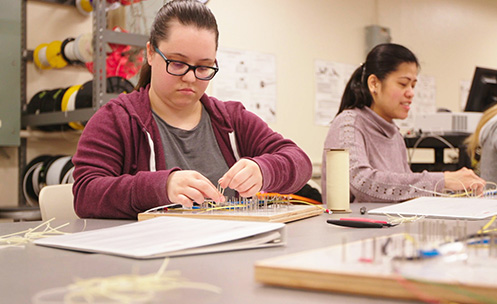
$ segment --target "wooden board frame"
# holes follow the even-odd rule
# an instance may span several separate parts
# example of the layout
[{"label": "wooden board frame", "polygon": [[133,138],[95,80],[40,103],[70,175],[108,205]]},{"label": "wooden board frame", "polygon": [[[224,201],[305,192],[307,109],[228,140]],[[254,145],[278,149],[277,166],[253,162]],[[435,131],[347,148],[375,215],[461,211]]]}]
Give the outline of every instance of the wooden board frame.
[{"label": "wooden board frame", "polygon": [[139,221],[161,216],[170,216],[185,217],[209,219],[217,219],[232,220],[249,221],[272,222],[286,223],[318,215],[323,213],[323,209],[319,206],[307,205],[291,205],[287,207],[280,207],[279,209],[271,210],[243,211],[174,211],[161,212],[139,213],[138,218]]},{"label": "wooden board frame", "polygon": [[[256,281],[264,284],[276,286],[351,294],[384,298],[408,300],[418,300],[422,297],[433,300],[463,303],[482,303],[481,299],[497,300],[497,284],[493,282],[484,283],[478,282],[458,282],[443,280],[435,280],[428,278],[408,278],[390,271],[387,264],[379,265],[373,270],[369,270],[357,263],[344,262],[339,258],[342,244],[273,258],[256,262],[254,274]],[[467,273],[468,278],[476,275]],[[347,249],[348,255],[352,254],[351,250]],[[454,267],[448,263],[447,269]],[[346,245],[357,244],[361,242],[355,242]]]}]

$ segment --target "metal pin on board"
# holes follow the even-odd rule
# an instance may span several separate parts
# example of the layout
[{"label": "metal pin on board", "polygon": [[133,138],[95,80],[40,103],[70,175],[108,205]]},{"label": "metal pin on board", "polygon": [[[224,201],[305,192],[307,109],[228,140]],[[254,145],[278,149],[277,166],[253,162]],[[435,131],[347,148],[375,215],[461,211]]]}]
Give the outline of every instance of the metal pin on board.
[{"label": "metal pin on board", "polygon": [[347,243],[346,241],[346,237],[343,237],[342,240],[342,263],[346,263],[346,247]]},{"label": "metal pin on board", "polygon": [[373,237],[372,242],[372,262],[374,263],[378,262],[376,260],[376,237]]}]

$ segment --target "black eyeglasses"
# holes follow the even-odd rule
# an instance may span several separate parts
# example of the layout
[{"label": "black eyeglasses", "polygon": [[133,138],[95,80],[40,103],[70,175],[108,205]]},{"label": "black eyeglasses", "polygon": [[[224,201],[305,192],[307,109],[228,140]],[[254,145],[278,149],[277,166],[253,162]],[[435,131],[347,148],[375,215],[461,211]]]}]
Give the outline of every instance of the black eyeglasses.
[{"label": "black eyeglasses", "polygon": [[200,66],[193,66],[181,61],[167,59],[163,53],[157,48],[159,47],[154,47],[155,51],[165,60],[166,64],[166,71],[170,74],[176,76],[183,76],[191,70],[193,70],[195,77],[200,80],[211,80],[219,70],[217,66],[217,62],[215,62],[216,67],[199,65]]}]

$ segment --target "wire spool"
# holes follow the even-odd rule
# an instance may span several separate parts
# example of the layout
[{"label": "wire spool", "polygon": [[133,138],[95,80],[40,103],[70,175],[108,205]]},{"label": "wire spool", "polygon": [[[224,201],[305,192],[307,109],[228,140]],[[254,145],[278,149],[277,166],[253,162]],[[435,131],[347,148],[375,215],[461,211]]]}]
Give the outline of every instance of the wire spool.
[{"label": "wire spool", "polygon": [[33,59],[36,66],[41,69],[61,68],[65,67],[68,63],[63,57],[61,48],[62,48],[62,41],[53,41],[48,44],[40,44],[35,50],[33,54]]},{"label": "wire spool", "polygon": [[30,101],[27,106],[27,113],[30,114],[39,114],[40,112],[41,100],[43,97],[48,91],[46,90],[36,93],[30,100]]},{"label": "wire spool", "polygon": [[75,5],[77,9],[82,15],[87,16],[91,14],[93,10],[92,4],[92,0],[76,0],[75,3]]},{"label": "wire spool", "polygon": [[[63,97],[64,97],[65,93],[69,88],[60,88],[58,89],[50,90],[46,92],[40,100],[40,113],[53,112],[60,111]],[[45,131],[59,131],[68,130],[68,126],[65,124],[58,124],[54,125],[39,126],[38,128]]]},{"label": "wire spool", "polygon": [[55,98],[59,96],[61,92],[60,93],[61,89],[60,88],[58,89],[54,89],[45,91],[45,93],[40,94],[40,113],[44,113],[57,111],[56,110],[56,103]]},{"label": "wire spool", "polygon": [[72,111],[75,109],[74,105],[74,101],[70,101],[73,96],[75,97],[82,86],[83,85],[75,85],[70,87],[69,87],[64,94],[62,99],[61,106],[60,110],[64,112],[68,111]]},{"label": "wire spool", "polygon": [[107,80],[107,93],[131,93],[134,89],[134,88],[133,84],[126,79],[122,77],[116,76],[112,76],[114,77],[108,77]]},{"label": "wire spool", "polygon": [[93,81],[91,80],[83,84],[78,91],[76,96],[75,98],[74,109],[87,108],[91,108],[93,105],[92,99],[93,87]]},{"label": "wire spool", "polygon": [[62,53],[62,42],[57,40],[50,43],[49,43],[46,49],[46,58],[52,68],[62,68],[66,66],[67,66],[68,62],[63,58]]},{"label": "wire spool", "polygon": [[73,64],[80,63],[79,59],[76,56],[74,50],[74,44],[75,38],[69,37],[71,38],[67,38],[62,42],[61,49],[61,54],[65,61],[72,65]]},{"label": "wire spool", "polygon": [[23,195],[28,205],[33,206],[38,206],[38,193],[40,192],[35,192],[34,185],[34,178],[35,174],[34,173],[37,168],[38,173],[41,166],[42,166],[44,161],[51,157],[48,155],[42,155],[35,158],[29,162],[26,166],[23,171]]},{"label": "wire spool", "polygon": [[[48,171],[51,165],[60,158],[65,157],[62,155],[57,155],[49,158],[45,160],[39,170],[35,170],[34,174],[35,174],[34,178],[33,179],[33,185],[35,189],[35,193],[38,195],[42,188],[47,185],[47,183]],[[36,177],[36,172],[38,172],[38,177]]]},{"label": "wire spool", "polygon": [[[82,85],[77,85],[70,87],[65,93],[63,97],[61,105],[61,109],[63,112],[76,110],[75,109],[75,103],[76,97],[79,91],[82,87]],[[82,130],[84,129],[84,125],[79,122],[69,122],[68,125],[71,128],[75,130]]]},{"label": "wire spool", "polygon": [[93,38],[91,33],[87,33],[81,35],[77,37],[72,45],[72,50],[74,54],[74,58],[75,57],[80,61],[84,63],[91,62],[93,59],[93,47],[92,42]]},{"label": "wire spool", "polygon": [[36,66],[41,69],[50,69],[51,67],[48,61],[46,56],[46,52],[48,44],[44,43],[37,46],[34,51],[33,56],[33,60]]},{"label": "wire spool", "polygon": [[[106,92],[109,93],[119,94],[122,93],[129,93],[133,91],[134,87],[132,83],[122,77],[116,76],[106,78],[106,86],[107,84]],[[75,105],[76,109],[83,108],[87,108],[92,107],[93,103],[92,101],[93,85],[93,81],[89,81],[83,84],[76,97],[76,101]]]},{"label": "wire spool", "polygon": [[74,165],[72,162],[72,155],[70,158],[65,164],[60,171],[59,182],[60,184],[73,183],[74,181],[72,174],[74,170]]},{"label": "wire spool", "polygon": [[[74,169],[74,164],[64,175],[61,181],[61,184],[65,184],[74,183],[74,179],[73,175]],[[72,165],[72,162],[71,163]]]},{"label": "wire spool", "polygon": [[[71,159],[73,158],[70,156],[65,156],[54,159],[54,161],[50,163],[46,169],[45,180],[45,184],[48,185],[55,185],[60,184],[63,176],[62,173],[63,169],[67,166],[68,163],[72,165]],[[66,169],[66,173],[67,171],[69,169]]]},{"label": "wire spool", "polygon": [[[48,90],[44,90],[37,93],[33,96],[27,106],[27,114],[37,114],[51,112],[60,111],[62,106],[63,100],[66,93],[69,88],[60,88],[58,89]],[[39,126],[38,129],[46,131],[58,131],[65,130],[69,128],[66,124],[60,124],[59,125],[55,125]]]}]

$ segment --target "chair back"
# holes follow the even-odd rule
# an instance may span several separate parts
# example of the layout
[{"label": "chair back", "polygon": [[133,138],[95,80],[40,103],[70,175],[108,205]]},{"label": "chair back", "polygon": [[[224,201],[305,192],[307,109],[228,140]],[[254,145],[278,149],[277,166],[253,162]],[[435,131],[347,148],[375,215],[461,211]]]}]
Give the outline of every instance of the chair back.
[{"label": "chair back", "polygon": [[79,218],[76,214],[74,210],[73,201],[73,196],[72,189],[73,183],[69,184],[48,185],[43,187],[40,192],[39,197],[39,203],[41,215],[43,221],[50,220],[51,218],[55,218],[59,220],[66,220],[77,219]]}]

